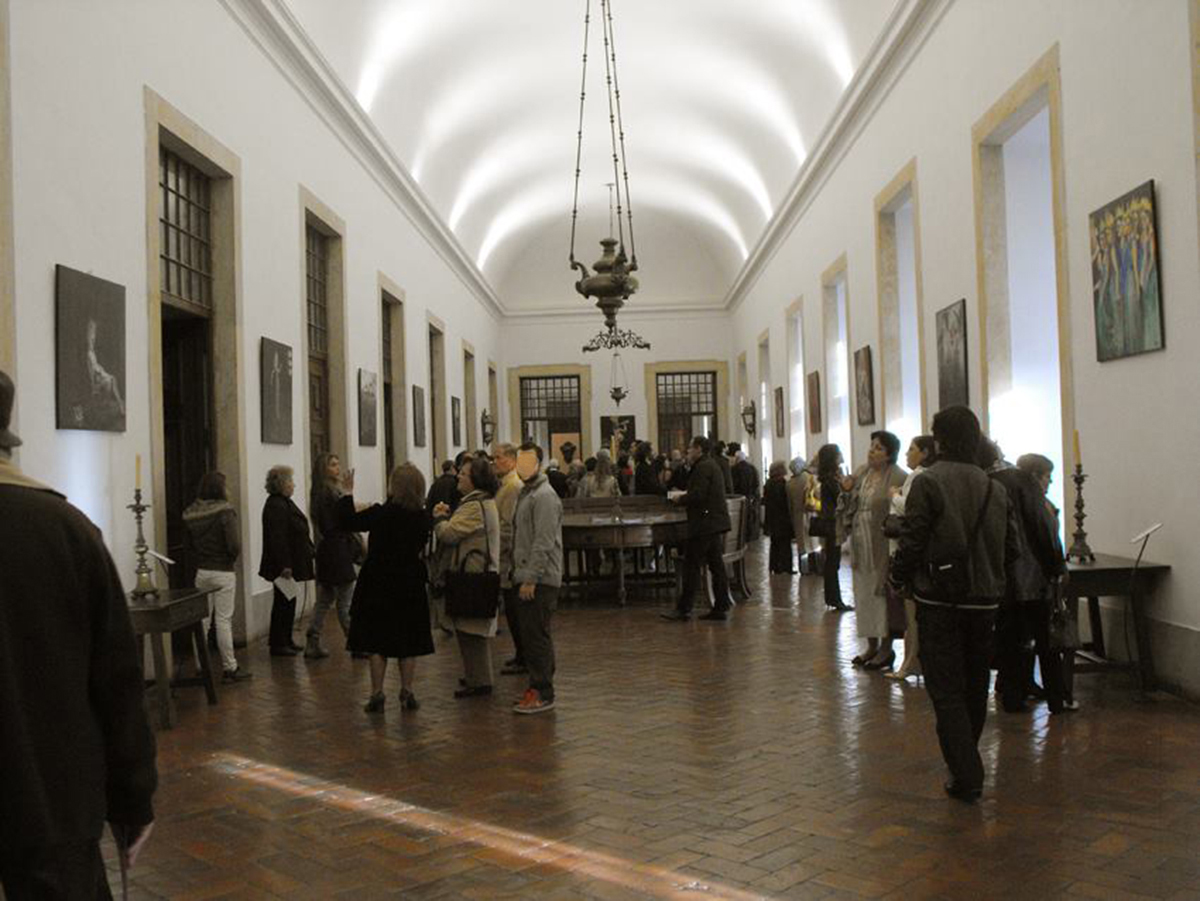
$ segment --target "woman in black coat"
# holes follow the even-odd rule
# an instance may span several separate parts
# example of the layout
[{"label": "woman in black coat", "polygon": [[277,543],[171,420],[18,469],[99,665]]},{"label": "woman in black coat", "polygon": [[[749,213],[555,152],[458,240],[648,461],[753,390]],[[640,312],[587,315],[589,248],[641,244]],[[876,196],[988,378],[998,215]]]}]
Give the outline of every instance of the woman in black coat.
[{"label": "woman in black coat", "polygon": [[321,644],[322,629],[329,609],[335,607],[338,620],[344,635],[348,637],[350,609],[357,575],[355,567],[362,546],[357,535],[341,527],[337,517],[338,501],[341,495],[339,481],[341,474],[340,459],[336,454],[325,452],[318,455],[313,468],[313,478],[310,499],[310,510],[316,538],[316,602],[312,619],[306,634],[305,657],[317,659],[328,657],[329,653]]},{"label": "woman in black coat", "polygon": [[851,609],[842,601],[839,578],[841,555],[841,544],[837,535],[837,509],[839,496],[843,489],[842,481],[843,475],[841,468],[844,459],[837,444],[826,444],[818,452],[818,478],[821,508],[817,515],[810,518],[810,534],[819,535],[822,542],[823,560],[824,599],[826,606],[839,610]]},{"label": "woman in black coat", "polygon": [[[290,578],[298,583],[314,579],[313,547],[307,518],[291,499],[295,487],[292,467],[274,466],[268,473],[265,486],[268,494],[262,513],[264,547],[259,570],[261,577],[273,583],[278,577]],[[296,602],[294,597],[290,599],[275,584],[271,617],[269,644],[272,656],[294,656],[303,649],[294,643],[292,635],[294,626]]]},{"label": "woman in black coat", "polygon": [[352,652],[369,654],[372,694],[364,709],[369,713],[383,712],[385,704],[383,685],[388,657],[398,658],[401,676],[400,702],[403,709],[416,710],[419,705],[413,693],[416,657],[434,653],[426,585],[428,573],[421,557],[431,530],[430,518],[424,508],[425,482],[419,470],[411,464],[403,464],[392,470],[388,501],[356,513],[353,496],[354,476],[352,469],[343,477],[344,495],[338,500],[338,521],[342,529],[371,532],[368,551],[355,587],[350,622],[349,648]]},{"label": "woman in black coat", "polygon": [[792,550],[794,534],[787,490],[787,464],[781,461],[777,461],[771,464],[768,480],[763,492],[764,526],[770,538],[769,569],[770,573],[781,573],[794,574]]}]

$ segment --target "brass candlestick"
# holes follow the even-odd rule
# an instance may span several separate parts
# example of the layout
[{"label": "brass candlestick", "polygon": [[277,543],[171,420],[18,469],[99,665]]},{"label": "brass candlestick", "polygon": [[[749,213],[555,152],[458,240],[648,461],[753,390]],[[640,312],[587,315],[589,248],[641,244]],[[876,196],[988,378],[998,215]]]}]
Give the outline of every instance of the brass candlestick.
[{"label": "brass candlestick", "polygon": [[158,591],[154,583],[153,574],[153,567],[147,562],[147,554],[149,547],[144,538],[143,525],[144,513],[150,506],[142,503],[142,492],[140,488],[135,488],[134,503],[126,507],[134,512],[137,526],[137,538],[135,544],[135,551],[139,560],[135,569],[137,580],[132,594],[135,599],[151,598],[157,597]]},{"label": "brass candlestick", "polygon": [[1073,535],[1073,542],[1067,554],[1068,560],[1076,560],[1080,562],[1095,562],[1095,556],[1087,542],[1087,534],[1083,526],[1086,515],[1083,494],[1083,485],[1087,478],[1083,471],[1081,463],[1077,463],[1072,478],[1076,487],[1075,512],[1076,529]]}]

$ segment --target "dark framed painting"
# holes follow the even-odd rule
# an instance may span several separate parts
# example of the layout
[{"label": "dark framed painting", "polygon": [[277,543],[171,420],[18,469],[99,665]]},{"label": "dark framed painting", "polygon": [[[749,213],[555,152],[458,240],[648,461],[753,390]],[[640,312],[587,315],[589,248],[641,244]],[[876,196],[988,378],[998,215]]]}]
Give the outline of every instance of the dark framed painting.
[{"label": "dark framed painting", "polygon": [[814,371],[807,374],[806,379],[806,399],[808,431],[813,434],[821,432],[822,428],[820,375],[819,371]]},{"label": "dark framed painting", "polygon": [[56,428],[121,432],[126,431],[126,373],[125,288],[121,285],[58,264],[55,282]]},{"label": "dark framed painting", "polygon": [[359,446],[374,447],[377,443],[377,411],[378,383],[377,374],[360,368],[358,374]]},{"label": "dark framed painting", "polygon": [[462,419],[461,402],[460,398],[451,395],[451,418],[452,440],[453,447],[462,447]]},{"label": "dark framed painting", "polygon": [[413,434],[414,446],[425,448],[427,441],[426,433],[425,404],[425,396],[423,387],[413,384],[412,389],[413,421]]},{"label": "dark framed painting", "polygon": [[774,389],[774,415],[775,437],[783,439],[786,435],[786,415],[784,394],[784,390],[781,386]]},{"label": "dark framed painting", "polygon": [[936,343],[937,349],[939,410],[954,405],[969,406],[968,352],[966,326],[966,302],[964,298],[936,312]]},{"label": "dark framed painting", "polygon": [[1164,349],[1165,339],[1162,305],[1154,182],[1150,180],[1089,215],[1097,359],[1102,362]]},{"label": "dark framed painting", "polygon": [[854,356],[855,386],[857,423],[861,426],[873,425],[876,421],[873,373],[872,351],[871,346],[867,345],[855,351]]},{"label": "dark framed painting", "polygon": [[291,347],[263,336],[260,342],[260,396],[261,440],[265,443],[288,445],[292,443],[292,395],[293,359]]},{"label": "dark framed painting", "polygon": [[633,442],[637,440],[636,427],[636,417],[631,415],[627,416],[601,416],[601,448],[610,448],[615,434],[618,439],[618,451],[627,452],[631,451]]}]

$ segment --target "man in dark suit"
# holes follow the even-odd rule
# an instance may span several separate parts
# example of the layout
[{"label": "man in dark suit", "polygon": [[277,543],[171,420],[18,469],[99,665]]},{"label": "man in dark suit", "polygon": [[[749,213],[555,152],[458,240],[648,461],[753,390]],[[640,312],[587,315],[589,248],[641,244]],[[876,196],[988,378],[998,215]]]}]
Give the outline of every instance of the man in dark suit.
[{"label": "man in dark suit", "polygon": [[717,462],[710,453],[711,447],[708,438],[697,436],[692,440],[687,452],[691,470],[687,492],[676,501],[686,506],[688,519],[688,535],[685,551],[682,592],[673,611],[661,614],[664,619],[675,621],[690,620],[695,592],[700,585],[702,565],[707,565],[713,581],[714,608],[700,619],[724,621],[733,605],[723,557],[724,536],[731,528],[722,472]]},{"label": "man in dark suit", "polygon": [[456,509],[460,498],[457,486],[457,468],[453,461],[447,460],[442,463],[442,474],[433,481],[428,493],[426,503],[426,511],[431,514],[434,507],[439,503],[446,503],[452,511]]},{"label": "man in dark suit", "polygon": [[0,371],[0,527],[0,764],[0,896],[16,899],[78,899],[111,898],[99,843],[105,821],[110,822],[124,868],[132,865],[154,821],[151,799],[156,786],[155,745],[143,708],[143,682],[124,591],[99,530],[59,494],[25,476],[11,459],[11,449],[22,442],[8,429],[14,397],[13,381]]}]

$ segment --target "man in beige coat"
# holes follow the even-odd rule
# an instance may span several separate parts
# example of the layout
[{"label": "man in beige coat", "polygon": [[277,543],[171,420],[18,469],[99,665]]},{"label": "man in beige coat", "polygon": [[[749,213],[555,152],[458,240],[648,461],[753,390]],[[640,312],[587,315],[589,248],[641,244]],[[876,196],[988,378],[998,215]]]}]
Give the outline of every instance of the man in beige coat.
[{"label": "man in beige coat", "polygon": [[806,462],[803,457],[797,456],[790,461],[789,468],[791,474],[786,486],[788,505],[798,557],[800,558],[800,571],[804,573],[803,558],[807,548],[807,511],[806,504],[812,477],[806,470]]},{"label": "man in beige coat", "polygon": [[516,471],[517,449],[512,443],[501,443],[495,447],[494,469],[500,486],[495,499],[500,521],[501,550],[500,555],[501,584],[506,621],[514,646],[514,656],[504,662],[502,675],[522,675],[527,673],[519,623],[519,607],[516,587],[512,582],[511,575],[513,555],[513,520],[522,483]]}]

